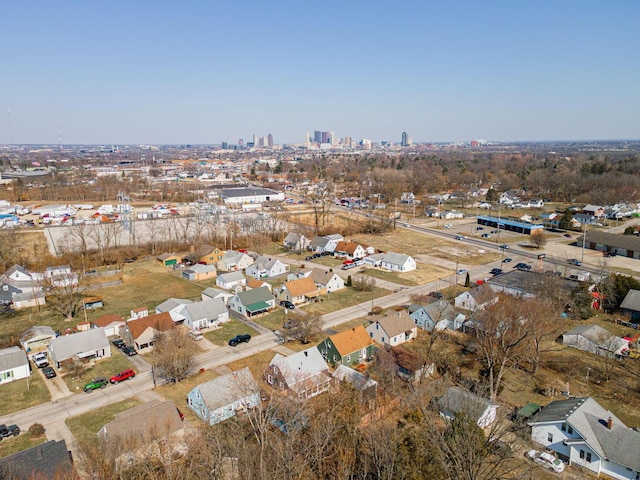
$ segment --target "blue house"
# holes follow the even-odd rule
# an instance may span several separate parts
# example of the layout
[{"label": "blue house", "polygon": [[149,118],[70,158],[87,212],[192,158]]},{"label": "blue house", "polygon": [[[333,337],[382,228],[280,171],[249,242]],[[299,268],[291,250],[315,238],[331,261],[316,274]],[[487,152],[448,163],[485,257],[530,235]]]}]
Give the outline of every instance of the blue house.
[{"label": "blue house", "polygon": [[448,329],[457,330],[461,328],[465,318],[463,314],[456,312],[450,304],[445,300],[441,299],[424,306],[417,304],[411,304],[408,308],[409,316],[417,326],[427,331]]},{"label": "blue house", "polygon": [[260,402],[260,390],[249,369],[245,366],[244,368],[201,384],[192,389],[187,396],[188,405],[198,417],[212,426],[236,415],[237,411],[256,407]]}]

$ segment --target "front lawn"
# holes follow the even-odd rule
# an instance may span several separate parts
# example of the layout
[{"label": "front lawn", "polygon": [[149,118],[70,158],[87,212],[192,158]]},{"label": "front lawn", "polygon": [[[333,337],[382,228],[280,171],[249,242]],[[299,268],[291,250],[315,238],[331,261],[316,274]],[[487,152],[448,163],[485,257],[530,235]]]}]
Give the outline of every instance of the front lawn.
[{"label": "front lawn", "polygon": [[200,373],[196,373],[177,383],[168,383],[157,387],[154,391],[168,400],[172,400],[176,406],[185,416],[187,420],[200,422],[200,420],[187,405],[187,395],[195,386],[213,379],[219,376],[215,371],[207,369]]},{"label": "front lawn", "polygon": [[231,371],[235,371],[245,367],[249,368],[255,379],[259,382],[265,369],[276,354],[276,352],[272,350],[267,350],[245,358],[227,364]]},{"label": "front lawn", "polygon": [[76,393],[81,392],[84,396],[83,386],[92,379],[100,377],[104,377],[108,379],[112,376],[123,370],[132,368],[132,365],[127,356],[113,346],[111,348],[112,356],[107,359],[97,361],[94,365],[83,372],[80,377],[74,378],[69,374],[62,375],[62,378],[65,382],[72,393]]},{"label": "front lawn", "polygon": [[253,336],[258,335],[258,332],[252,328],[238,320],[232,320],[229,322],[225,323],[219,328],[202,332],[205,338],[216,345],[222,346],[227,345],[228,341],[235,336],[241,334],[249,334]]},{"label": "front lawn", "polygon": [[32,437],[25,429],[19,436],[5,439],[0,444],[0,458],[37,446],[47,441],[46,436]]},{"label": "front lawn", "polygon": [[141,402],[134,398],[131,398],[126,400],[108,405],[101,408],[66,420],[66,424],[76,439],[80,441],[95,437],[99,431],[104,425],[113,421],[116,419],[116,414],[141,404]]},{"label": "front lawn", "polygon": [[272,330],[278,330],[282,328],[284,324],[285,313],[283,308],[279,308],[267,314],[256,317],[251,319],[256,323]]},{"label": "front lawn", "polygon": [[28,379],[22,379],[7,383],[0,386],[0,416],[5,415],[50,401],[50,394],[42,378],[35,370]]},{"label": "front lawn", "polygon": [[365,292],[356,290],[353,288],[349,287],[330,293],[323,297],[321,302],[314,303],[299,307],[306,311],[315,311],[321,314],[329,313],[366,302],[370,302],[374,299],[385,296],[391,293],[390,291],[379,287],[374,287],[372,291]]}]

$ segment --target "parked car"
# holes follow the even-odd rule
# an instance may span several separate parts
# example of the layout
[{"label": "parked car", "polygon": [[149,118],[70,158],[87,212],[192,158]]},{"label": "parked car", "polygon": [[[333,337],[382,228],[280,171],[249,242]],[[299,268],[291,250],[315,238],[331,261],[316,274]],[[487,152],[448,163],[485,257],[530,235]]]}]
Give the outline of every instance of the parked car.
[{"label": "parked car", "polygon": [[479,231],[484,229],[484,227],[479,226],[475,228],[477,229],[475,230]]},{"label": "parked car", "polygon": [[568,238],[572,238],[572,235],[567,233],[566,232],[563,236]]},{"label": "parked car", "polygon": [[453,225],[451,224],[445,224],[444,227],[445,229],[449,229],[453,227]]},{"label": "parked car", "polygon": [[131,369],[127,369],[111,377],[109,381],[113,384],[117,384],[121,381],[127,380],[135,377],[135,371]]},{"label": "parked car", "polygon": [[516,264],[514,268],[516,269],[525,270],[531,270],[531,265],[521,262],[517,264]]},{"label": "parked car", "polygon": [[128,356],[133,356],[137,355],[137,352],[135,348],[131,346],[126,346],[121,350]]},{"label": "parked car", "polygon": [[236,346],[240,343],[247,343],[251,340],[251,335],[247,334],[239,334],[229,340],[229,346],[235,347]]},{"label": "parked car", "polygon": [[503,271],[503,270],[499,268],[493,268],[489,273],[493,275],[498,275],[504,272]]},{"label": "parked car", "polygon": [[581,266],[582,264],[583,263],[579,260],[574,258],[568,260],[568,263],[575,266]]},{"label": "parked car", "polygon": [[510,248],[509,245],[505,244],[502,245],[501,244],[499,248],[505,250]]},{"label": "parked car", "polygon": [[92,380],[84,385],[83,389],[85,393],[87,393],[100,388],[106,388],[106,387],[108,383],[107,379],[100,377],[102,378],[97,378]]},{"label": "parked car", "polygon": [[467,270],[463,269],[458,269],[456,273],[459,275],[467,273]]},{"label": "parked car", "polygon": [[33,360],[35,365],[39,368],[43,368],[48,366],[49,364],[48,359],[46,353],[41,352],[36,354],[32,357]]},{"label": "parked car", "polygon": [[541,466],[557,473],[561,473],[565,470],[565,466],[563,462],[547,452],[542,452],[535,450],[529,450],[526,455],[529,459]]},{"label": "parked car", "polygon": [[341,267],[344,271],[345,270],[351,269],[356,267],[358,266],[354,263],[350,263],[352,264],[346,264]]},{"label": "parked car", "polygon": [[365,264],[365,262],[363,258],[358,258],[354,260],[354,265],[356,266],[360,266]]},{"label": "parked car", "polygon": [[20,428],[16,425],[10,425],[8,426],[4,424],[0,425],[0,440],[7,437],[14,436],[18,436],[21,432]]},{"label": "parked car", "polygon": [[315,257],[311,255],[306,257],[305,258],[306,261],[310,261],[314,259]]},{"label": "parked car", "polygon": [[47,379],[50,379],[56,377],[57,375],[55,371],[52,367],[48,366],[42,369],[42,372]]},{"label": "parked car", "polygon": [[490,238],[490,234],[486,233],[485,233],[480,236],[483,238]]},{"label": "parked car", "polygon": [[512,259],[508,257],[506,258],[505,258],[501,261],[504,263],[508,263],[512,262]]},{"label": "parked car", "polygon": [[198,341],[203,339],[204,338],[202,333],[198,330],[190,330],[188,334],[194,341]]},{"label": "parked car", "polygon": [[121,339],[118,338],[118,339],[113,340],[112,343],[116,348],[121,349],[125,347],[126,346],[125,342]]},{"label": "parked car", "polygon": [[177,406],[176,409],[181,421],[184,421],[184,415]]},{"label": "parked car", "polygon": [[291,302],[287,300],[281,300],[279,303],[279,305],[287,309],[291,310],[295,309],[295,305]]},{"label": "parked car", "polygon": [[459,240],[463,240],[465,237],[461,235],[458,235],[454,237],[456,238],[454,239]]},{"label": "parked car", "polygon": [[343,265],[349,265],[354,263],[354,260],[350,259],[346,259],[348,260],[343,261]]},{"label": "parked car", "polygon": [[437,292],[433,291],[435,292],[430,292],[428,295],[435,298],[439,299],[443,299],[446,297],[441,292]]}]

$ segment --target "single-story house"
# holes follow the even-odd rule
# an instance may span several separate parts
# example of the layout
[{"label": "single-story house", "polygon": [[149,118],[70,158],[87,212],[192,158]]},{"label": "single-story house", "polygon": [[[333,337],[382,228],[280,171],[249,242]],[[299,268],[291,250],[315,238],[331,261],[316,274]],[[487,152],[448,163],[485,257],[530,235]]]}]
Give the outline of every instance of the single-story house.
[{"label": "single-story house", "polygon": [[621,304],[621,310],[625,313],[630,316],[632,322],[640,322],[640,290],[630,289]]},{"label": "single-story house", "polygon": [[155,258],[162,263],[164,267],[172,266],[177,264],[180,263],[181,258],[177,255],[168,253],[164,253],[160,255]]},{"label": "single-story house", "polygon": [[217,276],[216,282],[216,286],[229,290],[233,290],[239,287],[244,287],[246,284],[246,279],[243,274],[239,271],[232,271],[234,272],[224,273]]},{"label": "single-story house", "polygon": [[340,241],[336,246],[334,252],[334,256],[346,258],[350,259],[361,258],[365,257],[367,254],[365,247],[362,245],[354,242]]},{"label": "single-story house", "polygon": [[531,428],[532,440],[540,444],[546,449],[554,451],[559,459],[570,464],[575,464],[594,473],[598,478],[601,474],[607,478],[622,480],[637,480],[640,476],[640,432],[628,427],[610,411],[604,408],[591,397],[555,401],[540,410],[528,423]]},{"label": "single-story house", "polygon": [[66,363],[76,357],[81,360],[99,360],[111,357],[111,351],[109,341],[103,328],[95,328],[73,334],[60,336],[51,340],[48,347],[49,357],[49,362],[59,368]]},{"label": "single-story house", "polygon": [[71,271],[71,267],[67,264],[62,266],[55,266],[47,267],[44,272],[43,279],[45,283],[54,287],[69,287],[78,285],[78,275],[74,272]]},{"label": "single-story house", "polygon": [[389,348],[390,355],[391,354],[397,367],[397,375],[402,379],[408,382],[415,383],[420,383],[424,377],[425,378],[433,374],[435,370],[435,364],[427,365],[426,360],[422,358],[417,354],[400,346],[398,346]]},{"label": "single-story house", "polygon": [[65,440],[50,440],[45,442],[18,452],[11,455],[0,458],[0,471],[6,471],[12,474],[6,477],[17,480],[29,480],[33,479],[52,480],[63,478],[76,478],[71,453],[68,449]]},{"label": "single-story house", "polygon": [[458,387],[451,387],[446,390],[444,395],[437,399],[437,403],[441,416],[449,420],[453,420],[459,413],[464,413],[471,419],[473,419],[480,428],[485,428],[491,425],[495,421],[498,405],[491,403],[491,401],[474,394],[468,390]]},{"label": "single-story house", "polygon": [[283,283],[278,295],[278,300],[286,300],[296,304],[302,304],[318,297],[326,293],[326,291],[320,289],[310,277],[305,277]]},{"label": "single-story house", "polygon": [[411,271],[416,269],[416,263],[414,259],[410,256],[405,254],[401,254],[392,252],[387,252],[383,257],[380,263],[380,267],[386,269],[399,272],[406,272]]},{"label": "single-story house", "polygon": [[334,272],[318,269],[311,269],[310,277],[316,285],[321,289],[325,289],[329,293],[345,288],[345,284],[344,279]]},{"label": "single-story house", "polygon": [[375,344],[362,324],[352,328],[328,337],[317,346],[325,361],[334,365],[342,364],[346,366],[356,365],[369,360],[373,357]]},{"label": "single-story house", "polygon": [[301,251],[306,250],[311,241],[302,234],[291,232],[285,237],[283,242],[283,246],[289,250],[296,251]]},{"label": "single-story house", "polygon": [[343,382],[353,386],[359,393],[359,400],[363,403],[373,404],[377,398],[378,383],[367,375],[365,375],[351,368],[341,364],[336,369],[332,375],[336,382]]},{"label": "single-story house", "polygon": [[317,236],[312,239],[308,247],[312,252],[317,253],[321,253],[328,252],[332,253],[335,249],[338,243],[345,239],[340,235],[328,235],[326,236]]},{"label": "single-story house", "polygon": [[406,311],[390,312],[383,316],[375,317],[371,320],[371,324],[366,327],[366,331],[374,341],[386,347],[391,346],[396,346],[409,341],[417,336],[417,327]]},{"label": "single-story house", "polygon": [[175,328],[175,324],[169,312],[165,312],[127,321],[120,329],[120,336],[127,345],[132,345],[138,350],[152,347],[154,338],[157,334],[171,330]]},{"label": "single-story house", "polygon": [[183,318],[183,324],[187,326],[191,329],[202,329],[206,328],[217,327],[229,321],[229,312],[223,299],[219,298],[215,298],[193,303],[187,304],[183,306],[179,313]]},{"label": "single-story house", "polygon": [[448,329],[455,330],[460,330],[465,319],[465,315],[455,311],[451,305],[444,299],[440,299],[427,305],[411,304],[408,308],[409,316],[418,327],[428,331]]},{"label": "single-story house", "polygon": [[156,314],[168,312],[173,320],[176,324],[182,324],[184,321],[184,317],[181,312],[185,305],[191,304],[194,302],[188,299],[170,298],[155,307],[155,312]]},{"label": "single-story house", "polygon": [[456,308],[458,308],[470,311],[483,310],[498,302],[498,295],[485,283],[475,286],[455,297],[454,302]]},{"label": "single-story house", "polygon": [[246,288],[245,289],[247,290],[265,287],[272,291],[272,285],[267,282],[255,278],[251,278],[247,280]]},{"label": "single-story house", "polygon": [[223,257],[225,253],[224,251],[216,247],[208,245],[205,245],[197,250],[197,251],[189,254],[184,257],[184,260],[192,264],[211,265],[216,265]]},{"label": "single-story house", "polygon": [[247,254],[242,252],[230,250],[225,252],[221,259],[217,263],[218,270],[228,272],[244,270],[248,267],[253,263],[253,259]]},{"label": "single-story house", "polygon": [[216,265],[195,264],[190,267],[186,269],[181,272],[182,277],[188,280],[193,281],[204,280],[212,278],[216,278],[217,274]]},{"label": "single-story house", "polygon": [[251,317],[259,314],[268,312],[273,308],[275,308],[275,299],[270,290],[266,287],[259,288],[236,293],[234,296],[229,299],[229,308],[234,311],[246,317]]},{"label": "single-story house", "polygon": [[259,256],[252,265],[246,268],[246,274],[257,279],[264,278],[272,278],[284,274],[289,271],[290,266],[280,261],[277,257]]},{"label": "single-story house", "polygon": [[330,388],[332,381],[327,364],[318,350],[315,346],[286,357],[278,353],[273,358],[263,374],[264,380],[272,387],[279,390],[289,392],[298,399],[311,398],[326,391]]},{"label": "single-story house", "polygon": [[464,216],[463,212],[452,210],[448,210],[440,212],[439,217],[442,219],[449,220],[456,219],[460,219],[464,218]]},{"label": "single-story house", "polygon": [[376,253],[378,254],[369,255],[365,257],[364,258],[365,264],[369,266],[378,267],[380,267],[384,258],[386,254],[382,253]]},{"label": "single-story house", "polygon": [[25,331],[20,338],[20,343],[25,351],[30,356],[40,352],[47,351],[49,344],[56,336],[55,331],[49,326],[34,326]]},{"label": "single-story house", "polygon": [[9,382],[26,378],[32,374],[27,356],[24,350],[17,346],[6,348],[0,350],[0,384],[9,383]]},{"label": "single-story house", "polygon": [[119,334],[119,329],[125,324],[125,320],[121,316],[113,314],[106,314],[97,318],[92,322],[96,327],[104,329],[105,334],[108,337],[114,336]]},{"label": "single-story house", "polygon": [[629,340],[614,335],[607,330],[597,325],[578,325],[562,335],[562,344],[599,355],[615,356],[620,355],[629,348]]},{"label": "single-story house", "polygon": [[232,417],[239,411],[256,407],[260,402],[260,389],[247,366],[241,369],[222,376],[196,386],[188,393],[187,398],[188,405],[198,417],[209,424],[213,425]]},{"label": "single-story house", "polygon": [[234,295],[228,291],[211,287],[209,287],[201,292],[201,300],[203,301],[209,299],[217,298],[221,298],[226,305],[229,298]]},{"label": "single-story house", "polygon": [[16,294],[12,295],[13,307],[16,311],[24,308],[26,308],[41,306],[46,304],[46,296],[44,291],[40,289],[35,289],[33,290],[26,290]]}]

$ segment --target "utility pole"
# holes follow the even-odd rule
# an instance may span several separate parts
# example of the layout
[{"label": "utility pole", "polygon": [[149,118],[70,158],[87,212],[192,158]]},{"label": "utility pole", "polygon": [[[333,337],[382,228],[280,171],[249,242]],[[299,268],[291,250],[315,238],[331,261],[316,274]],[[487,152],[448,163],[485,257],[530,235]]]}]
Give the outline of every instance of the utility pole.
[{"label": "utility pole", "polygon": [[586,227],[586,223],[584,223],[583,226],[583,236],[581,254],[581,263],[585,262],[584,261],[585,244],[586,240],[586,231],[587,231]]}]

